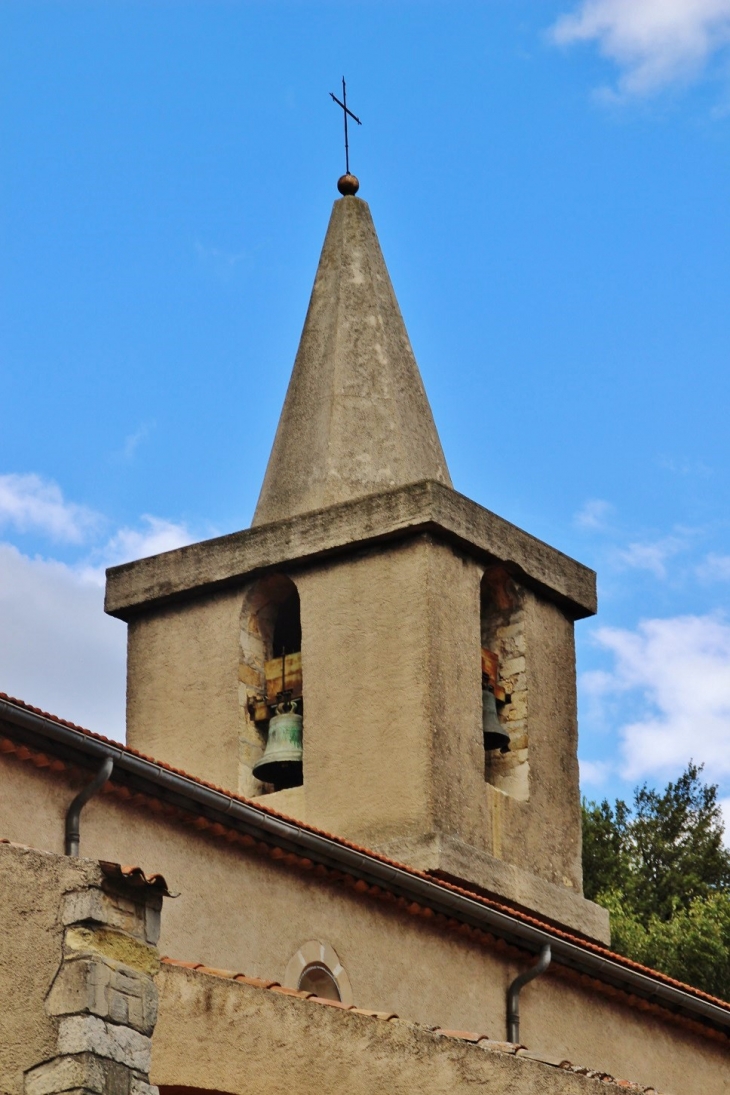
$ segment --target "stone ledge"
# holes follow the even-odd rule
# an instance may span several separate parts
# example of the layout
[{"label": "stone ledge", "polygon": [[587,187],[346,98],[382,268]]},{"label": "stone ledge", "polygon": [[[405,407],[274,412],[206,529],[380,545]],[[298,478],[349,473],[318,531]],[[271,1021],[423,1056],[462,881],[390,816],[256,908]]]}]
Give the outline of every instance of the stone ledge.
[{"label": "stone ledge", "polygon": [[396,840],[375,848],[380,853],[418,869],[441,876],[467,887],[476,887],[490,896],[503,899],[512,905],[604,945],[610,944],[609,914],[606,910],[569,888],[551,883],[521,868],[498,859],[450,836],[434,834],[425,837]]},{"label": "stone ledge", "polygon": [[129,619],[141,610],[194,593],[221,588],[273,567],[297,565],[330,555],[362,549],[364,545],[429,532],[452,543],[488,564],[501,563],[515,576],[558,603],[576,620],[596,613],[596,573],[442,484],[428,480],[284,520],[201,542],[107,570],[105,611],[122,619]]}]

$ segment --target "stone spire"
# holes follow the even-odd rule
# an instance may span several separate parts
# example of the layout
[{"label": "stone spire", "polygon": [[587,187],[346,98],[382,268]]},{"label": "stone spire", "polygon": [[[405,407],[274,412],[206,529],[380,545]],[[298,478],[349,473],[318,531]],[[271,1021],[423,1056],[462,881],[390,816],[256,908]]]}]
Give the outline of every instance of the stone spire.
[{"label": "stone spire", "polygon": [[352,194],[335,201],[290,382],[252,525],[260,525],[429,478],[452,486],[428,400],[378,242],[368,205]]}]

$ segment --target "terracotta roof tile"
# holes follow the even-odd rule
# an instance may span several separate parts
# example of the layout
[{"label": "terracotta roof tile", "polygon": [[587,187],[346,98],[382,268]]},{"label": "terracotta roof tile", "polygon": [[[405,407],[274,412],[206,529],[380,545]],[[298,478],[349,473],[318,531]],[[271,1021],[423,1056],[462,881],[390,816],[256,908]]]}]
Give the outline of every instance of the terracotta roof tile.
[{"label": "terracotta roof tile", "polygon": [[196,967],[199,972],[218,977],[233,980],[237,975],[235,971],[210,967],[203,965],[201,965]]},{"label": "terracotta roof tile", "polygon": [[513,1043],[496,1040],[485,1037],[479,1040],[479,1046],[492,1051],[511,1054],[516,1054],[522,1047]]},{"label": "terracotta roof tile", "polygon": [[245,983],[256,988],[269,989],[279,987],[279,982],[271,980],[267,980],[253,977],[248,977],[243,974],[238,974],[234,979],[239,982]]},{"label": "terracotta roof tile", "polygon": [[[411,1022],[409,1026],[436,1037],[468,1042],[492,1052],[523,1057],[541,1064],[597,1079],[621,1089],[640,1092],[644,1095],[659,1095],[653,1087],[645,1087],[630,1081],[616,1079],[608,1073],[573,1064],[565,1059],[549,1058],[530,1051],[524,1046],[490,1039],[486,1036],[470,1032],[431,1027]],[[309,1004],[322,1005],[373,1019],[390,1021],[400,1019],[395,1013],[373,1011],[344,1004],[295,990],[283,988],[277,983],[238,974],[232,980],[261,989],[268,989],[296,999],[304,1000]],[[231,981],[230,971],[221,971],[194,963],[188,963],[166,957],[161,959],[163,964],[192,970],[196,973],[222,977]]]},{"label": "terracotta roof tile", "polygon": [[396,1013],[385,1011],[373,1011],[352,1006],[351,1011],[355,1014],[363,1015],[383,1021],[387,1021],[398,1018]]},{"label": "terracotta roof tile", "polygon": [[341,1001],[324,998],[313,994],[308,998],[314,1002],[328,1006],[345,1010],[353,1010],[354,1005],[344,1003]]},{"label": "terracotta roof tile", "polygon": [[297,997],[303,999],[309,999],[313,998],[315,994],[304,991],[283,986],[279,984],[275,984],[271,986],[270,991],[284,995]]},{"label": "terracotta roof tile", "polygon": [[[183,777],[200,786],[214,790],[255,810],[294,825],[303,830],[320,836],[369,858],[428,881],[442,889],[459,894],[486,907],[499,911],[549,934],[616,963],[724,1009],[730,1011],[729,1003],[616,953],[601,945],[582,938],[509,905],[396,861],[336,835],[296,820],[255,800],[251,800],[184,772],[121,743],[111,740],[1,692],[0,698],[22,710],[26,710]],[[431,918],[435,924],[442,924],[478,941],[491,940],[490,934],[453,919],[444,919],[429,908],[398,898],[395,902],[410,914]],[[0,752],[13,752],[20,758],[37,764],[46,760],[45,754],[0,737]],[[346,872],[316,865],[313,872],[317,876],[323,873],[330,881],[347,878]],[[239,835],[238,842],[245,846],[254,846],[264,854],[271,855],[272,845]],[[309,868],[312,860],[287,854],[280,862],[290,867],[294,861],[298,870],[306,863]],[[152,795],[134,795],[125,788],[116,787],[116,793],[126,792],[125,797],[134,803],[155,800]],[[189,823],[209,831],[218,825],[196,814]],[[368,891],[376,900],[391,896],[382,891],[382,898],[372,890],[381,891],[381,887],[369,887]],[[652,1008],[660,1006],[642,1001],[641,1006]],[[114,784],[114,774],[109,783]]]},{"label": "terracotta roof tile", "polygon": [[486,1035],[477,1033],[439,1028],[435,1028],[434,1033],[441,1036],[477,1043],[488,1037]]},{"label": "terracotta roof tile", "polygon": [[106,861],[99,861],[99,866],[106,877],[124,882],[128,885],[143,889],[152,889],[167,897],[178,896],[173,894],[169,891],[165,878],[160,874],[146,876],[142,868],[138,866],[124,865]]}]

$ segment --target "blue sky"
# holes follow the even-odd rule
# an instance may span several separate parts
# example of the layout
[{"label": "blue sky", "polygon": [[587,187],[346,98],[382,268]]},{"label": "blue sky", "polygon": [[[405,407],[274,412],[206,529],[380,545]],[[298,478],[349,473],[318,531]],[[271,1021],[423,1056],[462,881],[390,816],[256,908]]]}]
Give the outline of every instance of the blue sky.
[{"label": "blue sky", "polygon": [[341,119],[328,94],[346,73],[351,105],[364,122],[351,136],[351,163],[371,208],[458,490],[599,571],[600,615],[578,625],[583,791],[591,797],[629,793],[636,782],[664,783],[694,757],[730,801],[730,461],[728,430],[730,323],[730,0],[525,0],[352,2],[45,2],[1,2],[0,343],[3,407],[0,435],[0,689],[115,737],[123,733],[125,627],[101,613],[104,566],[249,525],[289,375],[342,160]]}]

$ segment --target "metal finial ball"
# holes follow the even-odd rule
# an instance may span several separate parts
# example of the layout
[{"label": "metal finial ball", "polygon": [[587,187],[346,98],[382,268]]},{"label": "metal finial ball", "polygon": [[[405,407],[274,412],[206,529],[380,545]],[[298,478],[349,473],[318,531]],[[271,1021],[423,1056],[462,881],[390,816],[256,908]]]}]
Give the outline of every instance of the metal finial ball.
[{"label": "metal finial ball", "polygon": [[338,191],[344,196],[350,195],[354,196],[359,189],[359,181],[354,175],[347,173],[339,178],[337,184]]}]

